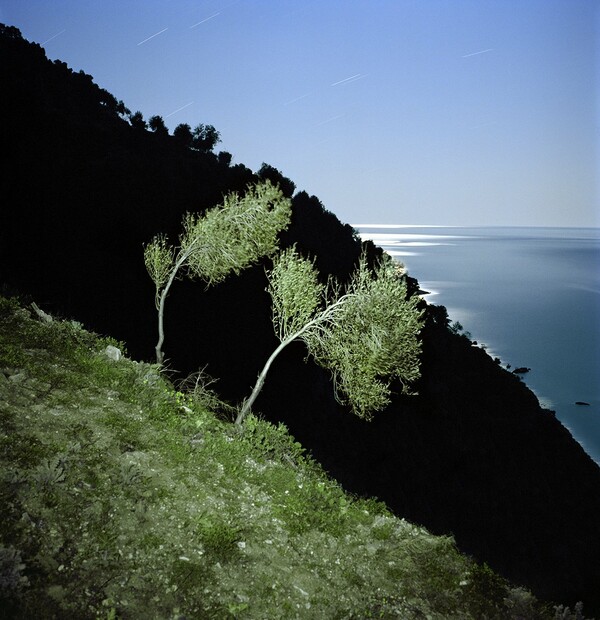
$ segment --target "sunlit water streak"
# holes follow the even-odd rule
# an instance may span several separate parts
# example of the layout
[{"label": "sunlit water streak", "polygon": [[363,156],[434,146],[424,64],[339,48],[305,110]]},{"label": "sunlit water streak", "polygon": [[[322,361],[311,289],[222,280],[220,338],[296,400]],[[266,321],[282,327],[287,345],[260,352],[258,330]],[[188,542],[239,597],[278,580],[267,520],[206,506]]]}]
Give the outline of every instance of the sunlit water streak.
[{"label": "sunlit water streak", "polygon": [[[488,353],[515,367],[524,366],[533,369],[523,378],[544,406],[555,410],[557,416],[596,461],[600,463],[600,229],[530,228],[474,228],[385,225],[355,225],[363,239],[370,239],[406,265],[411,275],[417,278],[428,302],[446,306],[452,321],[459,321],[475,340],[487,346]],[[575,405],[576,401],[588,402],[589,406]]]}]

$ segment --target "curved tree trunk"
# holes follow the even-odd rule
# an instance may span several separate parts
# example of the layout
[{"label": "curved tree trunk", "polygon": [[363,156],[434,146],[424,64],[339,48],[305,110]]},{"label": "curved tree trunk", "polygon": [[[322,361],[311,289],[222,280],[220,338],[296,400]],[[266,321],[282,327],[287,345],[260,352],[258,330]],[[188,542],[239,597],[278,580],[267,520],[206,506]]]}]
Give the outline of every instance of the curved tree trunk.
[{"label": "curved tree trunk", "polygon": [[164,353],[162,350],[165,336],[164,331],[164,311],[166,299],[170,288],[174,281],[178,271],[188,257],[189,256],[189,252],[181,256],[175,264],[168,280],[160,295],[160,299],[157,310],[158,310],[158,340],[155,349],[157,363],[162,366],[164,359]]},{"label": "curved tree trunk", "polygon": [[351,293],[343,296],[330,306],[321,312],[315,317],[304,325],[301,329],[284,339],[272,353],[259,375],[257,381],[249,398],[245,400],[236,419],[235,424],[239,427],[247,415],[263,387],[267,374],[273,362],[276,358],[286,346],[295,340],[301,339],[304,333],[319,324],[329,320],[338,308],[348,301],[352,297]]},{"label": "curved tree trunk", "polygon": [[299,336],[300,332],[298,332],[282,342],[281,342],[268,359],[265,365],[259,375],[256,383],[251,394],[244,402],[236,419],[235,424],[239,427],[247,415],[251,410],[253,404],[258,396],[264,385],[267,374],[273,362],[282,350],[289,344]]}]

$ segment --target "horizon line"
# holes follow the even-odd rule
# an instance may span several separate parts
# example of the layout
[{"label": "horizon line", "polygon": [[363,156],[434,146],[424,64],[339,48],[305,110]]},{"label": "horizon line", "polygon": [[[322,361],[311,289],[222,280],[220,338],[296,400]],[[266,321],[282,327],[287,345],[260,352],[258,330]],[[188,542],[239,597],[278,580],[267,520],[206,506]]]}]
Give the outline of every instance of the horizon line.
[{"label": "horizon line", "polygon": [[539,224],[500,224],[488,225],[484,224],[476,225],[469,225],[429,224],[367,224],[358,223],[349,225],[354,228],[388,228],[392,229],[411,228],[554,228],[577,229],[587,229],[600,230],[600,225],[595,226],[585,225],[561,225]]}]

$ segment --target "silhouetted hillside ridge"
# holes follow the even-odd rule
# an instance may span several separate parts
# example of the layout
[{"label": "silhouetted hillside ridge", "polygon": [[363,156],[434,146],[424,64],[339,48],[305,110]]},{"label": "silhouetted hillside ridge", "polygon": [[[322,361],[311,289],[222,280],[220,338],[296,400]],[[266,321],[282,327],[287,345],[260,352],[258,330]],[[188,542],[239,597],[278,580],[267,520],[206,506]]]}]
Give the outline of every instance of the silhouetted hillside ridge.
[{"label": "silhouetted hillside ridge", "polygon": [[[350,491],[380,497],[399,515],[424,525],[435,533],[454,533],[459,547],[541,597],[571,604],[582,598],[587,613],[600,613],[600,470],[550,412],[543,410],[527,387],[464,337],[450,332],[444,307],[429,306],[423,338],[422,377],[418,397],[399,397],[370,424],[353,417],[335,402],[328,373],[305,361],[303,346],[292,346],[278,358],[256,407],[269,420],[286,422],[292,434]],[[0,285],[31,296],[50,312],[75,317],[90,328],[126,341],[131,357],[152,360],[155,335],[154,287],[143,266],[142,244],[161,231],[176,239],[183,213],[212,207],[229,191],[240,191],[261,177],[277,179],[290,195],[295,184],[267,164],[255,173],[241,164],[231,165],[231,155],[191,149],[173,137],[133,126],[123,103],[93,83],[92,78],[47,59],[41,47],[23,40],[16,29],[0,25],[1,140],[4,159],[0,224]],[[263,264],[206,291],[202,284],[180,281],[173,287],[167,311],[165,351],[172,367],[185,373],[204,367],[218,379],[217,390],[234,403],[248,394],[260,368],[275,345]],[[349,274],[362,249],[354,230],[325,209],[318,199],[301,190],[293,196],[293,223],[282,236],[283,247],[296,242],[302,251],[316,257],[319,270],[344,278]],[[381,251],[367,243],[371,257]],[[411,279],[413,293],[419,284]]]}]

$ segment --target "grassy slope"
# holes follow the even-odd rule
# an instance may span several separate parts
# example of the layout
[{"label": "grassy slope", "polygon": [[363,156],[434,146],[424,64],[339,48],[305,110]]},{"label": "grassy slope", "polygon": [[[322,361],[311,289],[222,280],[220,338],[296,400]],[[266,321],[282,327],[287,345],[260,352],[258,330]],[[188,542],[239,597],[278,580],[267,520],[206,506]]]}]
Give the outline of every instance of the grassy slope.
[{"label": "grassy slope", "polygon": [[230,422],[206,408],[211,395],[200,387],[195,394],[177,392],[153,365],[107,358],[105,347],[119,344],[94,336],[70,321],[42,322],[15,302],[0,298],[0,511],[0,605],[11,617],[130,618],[422,618],[547,617],[528,593],[509,586],[486,568],[477,567],[457,552],[451,539],[436,536],[390,514],[381,503],[350,497],[308,458],[284,429],[250,417],[241,435]]}]

